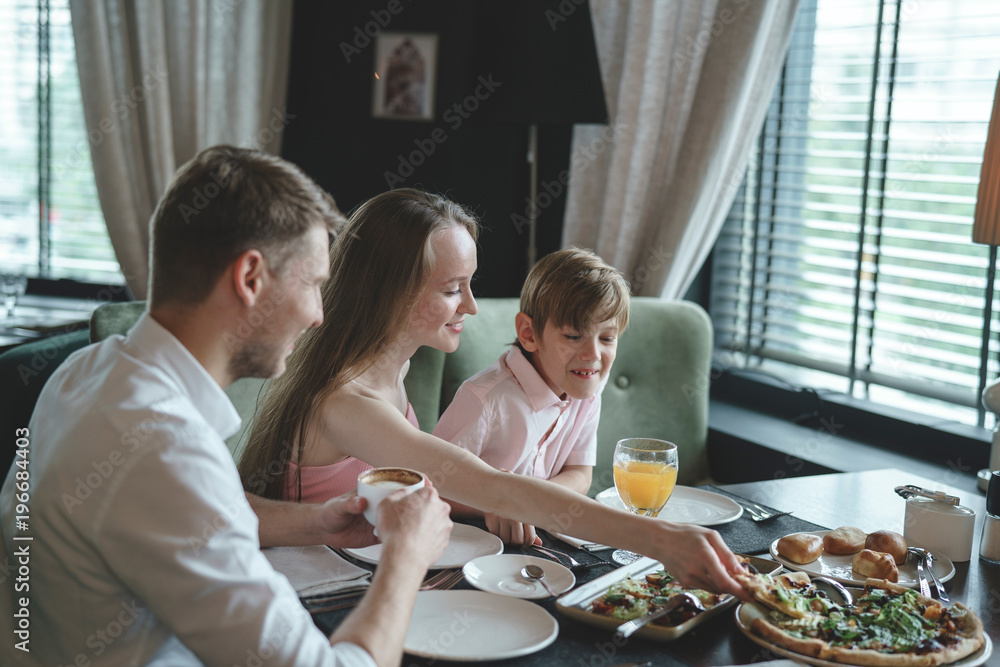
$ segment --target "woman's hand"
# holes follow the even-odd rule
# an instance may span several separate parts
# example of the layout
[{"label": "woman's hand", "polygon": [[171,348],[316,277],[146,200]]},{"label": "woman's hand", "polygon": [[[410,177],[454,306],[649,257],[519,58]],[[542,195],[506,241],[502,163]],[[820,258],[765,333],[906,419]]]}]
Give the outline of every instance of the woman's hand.
[{"label": "woman's hand", "polygon": [[743,588],[730,574],[743,571],[742,566],[716,531],[696,526],[663,522],[670,532],[669,543],[669,554],[650,554],[661,562],[667,570],[685,586],[704,589],[719,593],[729,593],[744,601],[752,601],[752,597]]}]

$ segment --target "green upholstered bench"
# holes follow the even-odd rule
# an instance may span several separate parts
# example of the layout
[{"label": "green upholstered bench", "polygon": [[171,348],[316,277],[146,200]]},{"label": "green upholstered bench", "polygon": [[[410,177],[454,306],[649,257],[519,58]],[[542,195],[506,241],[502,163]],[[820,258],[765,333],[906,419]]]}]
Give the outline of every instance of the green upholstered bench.
[{"label": "green upholstered bench", "polygon": [[[679,445],[680,484],[694,484],[709,478],[706,449],[708,397],[712,332],[709,318],[701,307],[693,303],[634,297],[629,327],[620,340],[617,358],[603,395],[602,414],[598,435],[598,459],[591,494],[612,485],[611,459],[616,440],[633,435],[667,439]],[[479,313],[467,319],[458,351],[448,354],[429,348],[421,348],[413,358],[405,384],[422,429],[430,432],[463,380],[491,364],[514,338],[514,317],[519,305],[515,298],[478,299]],[[92,342],[127,330],[143,311],[144,302],[103,304],[92,315],[90,333]],[[226,390],[244,421],[243,429],[228,442],[236,458],[240,455],[264,381],[244,378]],[[84,344],[79,335],[59,349],[78,348]],[[64,356],[46,366],[45,378]],[[28,414],[21,409],[20,419],[26,424]],[[30,346],[22,346],[0,357],[1,363],[6,355]],[[15,384],[5,377],[2,384],[9,387]],[[56,336],[49,345],[60,345]],[[29,399],[32,407],[38,391]]]}]

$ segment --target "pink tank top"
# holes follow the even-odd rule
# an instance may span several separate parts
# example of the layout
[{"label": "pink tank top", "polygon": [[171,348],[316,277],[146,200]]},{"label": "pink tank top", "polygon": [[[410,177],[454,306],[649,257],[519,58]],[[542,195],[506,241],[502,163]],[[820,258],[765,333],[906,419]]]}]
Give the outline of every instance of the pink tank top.
[{"label": "pink tank top", "polygon": [[[298,500],[298,492],[295,473],[297,469],[301,478],[301,503],[320,503],[332,498],[354,490],[356,488],[358,475],[374,467],[356,457],[348,457],[336,463],[324,466],[298,466],[294,463],[289,463],[290,473],[285,491],[285,498],[289,500]],[[412,406],[408,402],[406,418],[414,427],[420,428]]]}]

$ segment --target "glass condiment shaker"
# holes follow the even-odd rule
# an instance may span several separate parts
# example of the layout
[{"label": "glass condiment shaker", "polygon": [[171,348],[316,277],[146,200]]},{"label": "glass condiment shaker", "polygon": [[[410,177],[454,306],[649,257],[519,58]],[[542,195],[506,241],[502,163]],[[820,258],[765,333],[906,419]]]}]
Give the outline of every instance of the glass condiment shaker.
[{"label": "glass condiment shaker", "polygon": [[995,471],[991,473],[987,494],[986,515],[984,520],[982,536],[980,547],[980,559],[996,564],[1000,564],[1000,471]]}]

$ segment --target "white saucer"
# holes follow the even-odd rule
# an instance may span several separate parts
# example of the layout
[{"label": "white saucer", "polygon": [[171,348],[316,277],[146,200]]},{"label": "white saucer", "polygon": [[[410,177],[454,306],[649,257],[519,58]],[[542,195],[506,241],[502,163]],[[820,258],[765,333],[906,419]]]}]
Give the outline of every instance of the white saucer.
[{"label": "white saucer", "polygon": [[530,564],[538,565],[545,572],[545,580],[557,596],[568,591],[576,584],[575,577],[571,571],[562,565],[547,559],[517,554],[500,554],[477,558],[464,565],[463,572],[467,581],[475,587],[483,591],[513,597],[531,599],[544,599],[552,596],[539,582],[526,580],[520,573],[523,567]]},{"label": "white saucer", "polygon": [[[501,553],[503,549],[503,543],[497,536],[475,527],[464,524],[454,524],[449,543],[441,557],[429,569],[459,568],[463,566],[470,561],[481,556]],[[382,544],[377,544],[362,548],[344,548],[344,552],[360,561],[372,564],[378,564],[382,550]]]},{"label": "white saucer", "polygon": [[[743,507],[734,501],[722,495],[701,489],[677,485],[666,505],[657,518],[672,522],[706,526],[719,525],[737,520],[743,513]],[[595,499],[604,504],[617,509],[626,510],[614,486],[598,493]]]}]

